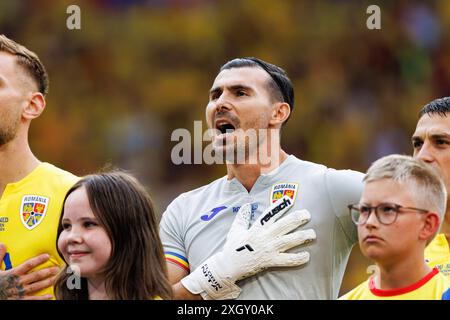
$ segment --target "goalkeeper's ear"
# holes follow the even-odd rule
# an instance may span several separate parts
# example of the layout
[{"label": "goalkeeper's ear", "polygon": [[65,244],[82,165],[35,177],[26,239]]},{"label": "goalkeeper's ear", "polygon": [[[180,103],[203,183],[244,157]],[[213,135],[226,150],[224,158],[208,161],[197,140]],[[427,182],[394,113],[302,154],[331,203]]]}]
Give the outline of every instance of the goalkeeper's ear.
[{"label": "goalkeeper's ear", "polygon": [[282,126],[288,119],[290,117],[291,109],[288,103],[284,102],[278,102],[274,104],[273,103],[271,118],[269,123],[272,127],[277,128],[281,128]]}]

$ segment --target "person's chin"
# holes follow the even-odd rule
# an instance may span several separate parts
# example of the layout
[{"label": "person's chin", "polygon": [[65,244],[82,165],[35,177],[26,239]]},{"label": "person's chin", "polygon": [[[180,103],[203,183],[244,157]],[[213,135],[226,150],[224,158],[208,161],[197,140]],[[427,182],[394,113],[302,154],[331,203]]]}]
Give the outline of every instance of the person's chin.
[{"label": "person's chin", "polygon": [[383,258],[384,254],[384,252],[383,248],[379,245],[369,244],[370,245],[366,245],[363,247],[361,249],[362,254],[367,258],[374,261],[377,261]]}]

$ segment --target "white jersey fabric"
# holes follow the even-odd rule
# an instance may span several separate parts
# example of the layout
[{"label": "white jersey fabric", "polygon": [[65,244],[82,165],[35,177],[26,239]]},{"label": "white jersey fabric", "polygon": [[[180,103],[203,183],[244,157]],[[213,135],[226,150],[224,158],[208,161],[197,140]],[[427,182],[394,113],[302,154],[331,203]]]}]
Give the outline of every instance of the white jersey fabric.
[{"label": "white jersey fabric", "polygon": [[226,176],[214,181],[208,185],[180,195],[171,203],[163,214],[160,226],[160,234],[167,260],[192,271],[209,257],[222,249],[225,242],[228,231],[239,208],[246,203],[251,203],[255,220],[272,202],[284,195],[288,195],[295,200],[294,206],[290,211],[306,209],[311,213],[311,221],[301,228],[314,229],[318,238],[311,243],[291,249],[287,252],[298,252],[306,250],[310,253],[310,261],[305,265],[297,267],[271,268],[237,283],[243,289],[238,299],[336,299],[337,297],[351,248],[357,240],[356,226],[352,222],[346,205],[359,202],[363,186],[363,174],[355,171],[330,169],[322,165],[300,160],[291,154],[279,167],[267,174],[261,174],[249,193],[237,179],[228,180]]}]

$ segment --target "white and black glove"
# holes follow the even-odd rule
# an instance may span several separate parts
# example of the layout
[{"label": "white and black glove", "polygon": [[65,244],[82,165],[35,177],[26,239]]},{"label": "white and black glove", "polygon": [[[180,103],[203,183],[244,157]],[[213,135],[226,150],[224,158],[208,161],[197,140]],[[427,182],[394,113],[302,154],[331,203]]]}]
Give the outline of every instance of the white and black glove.
[{"label": "white and black glove", "polygon": [[308,252],[292,253],[283,253],[289,249],[314,240],[317,234],[311,229],[289,233],[293,230],[309,221],[311,217],[307,210],[294,211],[285,217],[280,219],[293,205],[293,200],[286,195],[263,212],[249,229],[252,213],[250,204],[245,204],[240,208],[227,236],[226,242],[222,251],[212,256],[187,276],[181,280],[182,285],[193,294],[201,294],[204,299],[233,299],[238,297],[241,291],[235,282],[253,275],[267,268],[274,267],[283,267],[298,266],[307,263],[310,257]]}]

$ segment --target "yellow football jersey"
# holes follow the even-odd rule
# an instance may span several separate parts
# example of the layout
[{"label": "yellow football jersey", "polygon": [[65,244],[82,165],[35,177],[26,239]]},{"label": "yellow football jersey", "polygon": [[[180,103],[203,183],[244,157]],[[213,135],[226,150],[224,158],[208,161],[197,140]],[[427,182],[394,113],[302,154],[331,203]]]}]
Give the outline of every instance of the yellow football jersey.
[{"label": "yellow football jersey", "polygon": [[416,283],[404,288],[388,290],[384,290],[376,288],[373,277],[370,277],[369,279],[341,297],[340,300],[450,300],[450,282],[444,275],[439,272],[438,268],[434,268],[425,277]]},{"label": "yellow football jersey", "polygon": [[438,234],[433,240],[427,247],[425,251],[425,259],[428,264],[432,267],[437,267],[441,273],[445,276],[450,280],[450,251],[448,243],[446,238],[444,234]]},{"label": "yellow football jersey", "polygon": [[[25,261],[42,253],[50,254],[50,260],[42,267],[57,266],[63,266],[64,262],[59,255],[57,249],[57,230],[63,201],[68,189],[74,185],[79,178],[48,163],[42,163],[28,175],[18,182],[7,184],[0,200],[0,243],[5,243],[7,253],[1,264],[1,270],[10,269],[19,265]],[[53,290],[50,288],[39,292],[35,295],[53,294]]]}]

